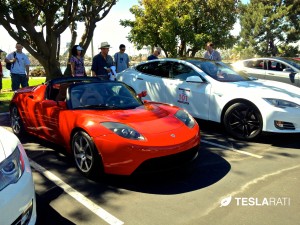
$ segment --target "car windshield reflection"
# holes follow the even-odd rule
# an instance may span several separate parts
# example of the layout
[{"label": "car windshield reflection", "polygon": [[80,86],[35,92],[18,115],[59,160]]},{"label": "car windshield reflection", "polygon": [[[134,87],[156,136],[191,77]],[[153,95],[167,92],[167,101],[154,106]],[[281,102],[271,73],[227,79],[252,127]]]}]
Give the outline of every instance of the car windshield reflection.
[{"label": "car windshield reflection", "polygon": [[238,73],[231,68],[230,67],[230,66],[222,62],[206,61],[189,60],[189,62],[193,64],[199,68],[205,73],[214,79],[221,82],[232,82],[245,81],[254,80],[253,78],[249,78],[247,75]]},{"label": "car windshield reflection", "polygon": [[70,96],[69,100],[73,109],[99,109],[103,110],[108,109],[132,109],[140,106],[144,103],[137,97],[135,93],[122,83],[114,82],[101,82],[95,83],[73,84],[70,88]]}]

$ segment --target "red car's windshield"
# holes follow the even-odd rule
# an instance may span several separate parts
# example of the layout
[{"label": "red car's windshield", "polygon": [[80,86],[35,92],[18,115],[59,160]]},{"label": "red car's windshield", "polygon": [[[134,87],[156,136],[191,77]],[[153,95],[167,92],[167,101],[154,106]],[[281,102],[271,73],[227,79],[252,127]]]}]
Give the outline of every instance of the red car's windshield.
[{"label": "red car's windshield", "polygon": [[126,109],[135,108],[143,104],[141,100],[137,97],[135,93],[122,83],[114,82],[105,82],[101,83],[87,83],[75,84],[70,87],[69,93],[69,100],[73,109],[76,108],[82,108],[105,109],[110,109],[115,108]]}]

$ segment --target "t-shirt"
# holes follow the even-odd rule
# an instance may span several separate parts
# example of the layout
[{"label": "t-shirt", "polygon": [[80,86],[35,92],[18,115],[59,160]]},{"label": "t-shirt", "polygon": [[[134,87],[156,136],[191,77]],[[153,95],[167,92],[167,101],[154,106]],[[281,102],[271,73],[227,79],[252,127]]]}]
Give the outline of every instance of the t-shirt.
[{"label": "t-shirt", "polygon": [[74,62],[75,64],[74,75],[77,76],[84,76],[85,69],[84,65],[84,61],[83,57],[77,58],[76,56],[72,56],[70,59],[71,64],[72,63]]},{"label": "t-shirt", "polygon": [[115,53],[114,58],[116,66],[116,72],[118,73],[128,68],[128,65],[130,60],[127,54],[126,53],[122,53],[118,52],[119,53]]},{"label": "t-shirt", "polygon": [[220,53],[218,51],[214,50],[213,49],[212,53],[209,53],[209,51],[206,51],[204,55],[204,58],[207,59],[218,61],[221,61],[222,60],[221,57]]},{"label": "t-shirt", "polygon": [[110,67],[114,65],[113,58],[109,55],[108,54],[105,61],[104,57],[100,54],[102,53],[100,53],[93,58],[92,66],[91,70],[94,71],[97,76],[102,75],[107,75],[108,77],[108,73],[107,71],[104,67],[110,68]]},{"label": "t-shirt", "polygon": [[6,58],[6,59],[11,60],[14,58],[16,58],[16,62],[11,64],[11,73],[18,74],[26,74],[26,66],[30,65],[30,62],[28,57],[24,53],[20,53],[16,52],[16,57],[14,57],[14,52],[11,52]]},{"label": "t-shirt", "polygon": [[151,56],[148,56],[147,60],[152,60],[157,59],[159,58],[153,55],[149,55]]}]

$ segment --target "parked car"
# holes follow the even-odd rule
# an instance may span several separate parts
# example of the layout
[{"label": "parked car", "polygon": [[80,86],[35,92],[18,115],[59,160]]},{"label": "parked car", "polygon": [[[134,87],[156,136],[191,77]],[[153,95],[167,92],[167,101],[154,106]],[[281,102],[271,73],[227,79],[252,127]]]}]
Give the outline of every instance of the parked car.
[{"label": "parked car", "polygon": [[213,121],[224,124],[225,128],[233,137],[244,140],[252,140],[260,135],[264,131],[282,133],[296,133],[300,132],[300,88],[279,82],[263,80],[259,80],[240,75],[222,62],[215,62],[207,60],[181,60],[169,58],[143,62],[118,74],[118,80],[125,82],[137,92],[147,90],[147,99],[173,104],[185,109],[196,118]]},{"label": "parked car", "polygon": [[188,112],[177,107],[155,102],[143,102],[125,83],[113,81],[102,81],[96,77],[56,78],[44,84],[33,87],[27,87],[16,91],[11,101],[10,110],[12,129],[15,134],[20,135],[26,132],[55,143],[64,146],[68,152],[72,153],[77,168],[87,177],[95,177],[103,172],[109,174],[129,175],[134,172],[149,171],[176,167],[193,160],[197,156],[200,140],[200,132],[198,124]]},{"label": "parked car", "polygon": [[282,58],[278,57],[274,58],[270,57],[271,58],[255,58],[238,61],[232,64],[233,68],[238,71],[241,71],[251,76],[261,79],[271,80],[278,81],[294,85],[295,86],[300,87],[300,61],[294,59],[288,58]]},{"label": "parked car", "polygon": [[35,192],[31,169],[27,156],[23,147],[18,138],[11,132],[1,127],[0,128],[0,201],[0,209],[1,213],[0,220],[0,224],[25,224],[34,225],[36,221],[36,205]]}]

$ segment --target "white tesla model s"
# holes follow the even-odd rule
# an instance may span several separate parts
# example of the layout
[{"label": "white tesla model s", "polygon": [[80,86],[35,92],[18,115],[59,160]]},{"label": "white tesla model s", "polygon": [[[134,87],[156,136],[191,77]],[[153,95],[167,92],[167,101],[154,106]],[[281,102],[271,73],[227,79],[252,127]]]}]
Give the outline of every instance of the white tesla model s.
[{"label": "white tesla model s", "polygon": [[15,224],[26,225],[28,224],[33,225],[36,221],[36,207],[35,192],[33,180],[30,165],[24,149],[18,138],[12,133],[1,127],[0,128],[0,210],[1,214],[0,219],[0,224]]},{"label": "white tesla model s", "polygon": [[218,122],[224,124],[227,131],[235,138],[245,140],[252,140],[260,135],[263,131],[267,132],[288,133],[300,133],[300,88],[280,82],[256,79],[239,74],[223,63],[201,59],[195,60],[185,60],[171,59],[167,58],[143,62],[122,72],[117,75],[117,79],[126,83],[138,93],[145,90],[147,91],[146,99],[173,104],[185,109],[196,118]]}]

